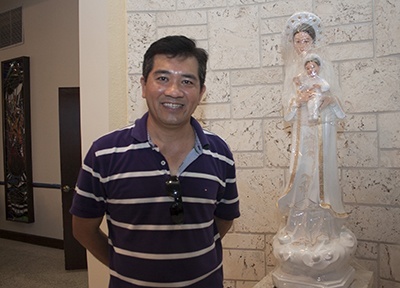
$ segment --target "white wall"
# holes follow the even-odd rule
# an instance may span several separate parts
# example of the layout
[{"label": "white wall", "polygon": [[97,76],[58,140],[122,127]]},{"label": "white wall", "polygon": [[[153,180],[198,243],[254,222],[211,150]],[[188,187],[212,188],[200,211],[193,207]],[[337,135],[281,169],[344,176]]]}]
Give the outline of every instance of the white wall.
[{"label": "white wall", "polygon": [[[33,183],[60,184],[58,101],[58,87],[79,87],[78,21],[78,0],[65,1],[61,0],[0,0],[0,13],[22,6],[24,44],[0,50],[0,61],[22,56],[30,56],[31,106],[31,116]],[[61,193],[60,189],[34,188],[35,222],[31,224],[13,222],[5,220],[5,202],[4,187],[0,186],[0,229],[58,239],[63,239],[61,200]],[[0,179],[4,180],[3,161],[3,153],[0,153]],[[0,146],[3,150],[3,144],[1,140]]]},{"label": "white wall", "polygon": [[[93,140],[106,133],[127,124],[127,102],[126,42],[125,1],[117,0],[100,1],[94,0],[79,1],[79,37],[81,104],[82,152],[85,155]],[[89,287],[108,287],[108,269],[89,254],[88,259]],[[106,232],[105,222],[101,225]]]}]

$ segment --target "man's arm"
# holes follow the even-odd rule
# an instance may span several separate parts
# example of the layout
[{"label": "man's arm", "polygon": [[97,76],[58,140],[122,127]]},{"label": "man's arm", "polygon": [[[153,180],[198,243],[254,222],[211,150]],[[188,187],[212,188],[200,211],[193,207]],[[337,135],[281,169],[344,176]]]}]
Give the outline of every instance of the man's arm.
[{"label": "man's arm", "polygon": [[83,218],[73,215],[72,221],[73,233],[74,236],[78,241],[83,246],[96,258],[105,265],[109,267],[108,237],[105,233],[100,230],[100,224],[102,223],[103,217],[95,218]]},{"label": "man's arm", "polygon": [[222,239],[229,230],[231,227],[233,223],[233,220],[224,220],[220,218],[216,217],[214,217],[216,223],[221,239]]}]

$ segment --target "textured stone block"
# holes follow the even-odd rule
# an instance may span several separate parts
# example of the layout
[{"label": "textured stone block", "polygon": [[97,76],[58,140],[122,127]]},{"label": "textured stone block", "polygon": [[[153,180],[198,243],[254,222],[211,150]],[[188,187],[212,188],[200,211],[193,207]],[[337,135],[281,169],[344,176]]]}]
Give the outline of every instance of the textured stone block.
[{"label": "textured stone block", "polygon": [[224,277],[227,279],[250,280],[260,280],[265,274],[265,260],[263,251],[251,250],[242,250],[224,249]]},{"label": "textured stone block", "polygon": [[[282,107],[281,100],[281,85],[256,85],[254,86],[232,87],[232,109],[234,118],[255,118],[280,116]],[[269,92],[266,93],[267,88]]]},{"label": "textured stone block", "polygon": [[375,206],[360,206],[356,206],[352,209],[348,223],[348,228],[356,235],[357,239],[378,241],[389,243],[400,243],[400,226],[397,224],[400,223],[400,208],[391,208],[389,209],[385,207]]},{"label": "textured stone block", "polygon": [[201,120],[222,119],[230,118],[231,113],[230,106],[229,104],[207,104],[203,105],[199,105],[196,109],[195,113],[193,115],[196,119]]},{"label": "textured stone block", "polygon": [[192,11],[176,11],[172,12],[158,13],[156,21],[158,27],[169,26],[176,26],[199,25],[203,25],[207,24],[207,12],[204,10],[194,10]]},{"label": "textured stone block", "polygon": [[237,177],[238,188],[240,192],[241,209],[242,213],[240,218],[235,221],[235,232],[270,233],[276,233],[279,223],[280,217],[277,213],[276,202],[279,196],[283,191],[283,170],[279,169],[265,169],[242,169],[238,170]]},{"label": "textured stone block", "polygon": [[233,151],[262,151],[262,131],[261,127],[262,121],[260,120],[234,120],[230,121],[226,120],[224,121],[216,121],[211,123],[210,127],[211,131],[219,135],[225,139],[229,144]]},{"label": "textured stone block", "polygon": [[283,80],[283,71],[282,67],[268,67],[266,68],[260,68],[240,70],[232,70],[230,73],[231,85],[234,86],[259,85],[274,84],[280,84]]},{"label": "textured stone block", "polygon": [[227,0],[227,4],[228,6],[232,6],[237,5],[235,6],[246,5],[255,4],[259,3],[263,3],[267,0]]},{"label": "textured stone block", "polygon": [[256,234],[247,234],[231,233],[227,233],[225,237],[224,237],[222,241],[223,243],[223,247],[227,249],[231,248],[238,249],[236,248],[245,249],[252,249],[263,250],[265,247],[265,237],[264,235]]},{"label": "textured stone block", "polygon": [[236,281],[236,287],[234,288],[252,288],[255,284],[256,286],[257,281]]},{"label": "textured stone block", "polygon": [[362,23],[360,24],[356,23],[356,24],[336,26],[332,27],[326,27],[324,34],[330,44],[337,43],[353,42],[360,41],[373,40],[373,27],[372,23]]},{"label": "textured stone block", "polygon": [[400,283],[398,282],[390,281],[382,279],[380,283],[382,284],[378,287],[381,288],[400,288]]},{"label": "textured stone block", "polygon": [[278,18],[269,18],[263,19],[262,17],[260,24],[260,31],[261,35],[268,34],[281,34],[283,31],[285,27],[287,19],[287,17],[280,17]]},{"label": "textured stone block", "polygon": [[381,150],[380,153],[380,165],[381,167],[394,168],[400,168],[400,149],[396,149],[398,150]]},{"label": "textured stone block", "polygon": [[400,170],[390,169],[375,169],[369,170],[365,169],[343,169],[342,184],[344,196],[343,197],[345,202],[363,204],[368,204],[391,205],[400,207]]},{"label": "textured stone block", "polygon": [[161,0],[157,1],[151,0],[127,0],[126,5],[127,12],[128,11],[153,11],[155,10],[160,11],[164,11],[175,10],[176,8],[175,0]]},{"label": "textured stone block", "polygon": [[347,115],[347,117],[343,120],[344,126],[345,131],[351,132],[364,131],[377,131],[377,119],[376,115],[367,114],[363,115],[357,114],[350,114],[352,115]]},{"label": "textured stone block", "polygon": [[234,155],[235,163],[237,168],[262,168],[264,165],[264,153],[262,152],[235,152]]},{"label": "textured stone block", "polygon": [[377,23],[376,28],[376,42],[377,56],[384,56],[396,54],[400,54],[400,36],[399,38],[400,30],[400,3],[396,1],[377,0],[375,3],[375,22]]},{"label": "textured stone block", "polygon": [[351,113],[356,112],[364,112],[393,111],[400,110],[400,68],[400,59],[396,58],[383,58],[381,59],[351,61],[341,64],[340,68],[341,72],[341,86],[344,96],[342,101],[346,111]]},{"label": "textured stone block", "polygon": [[157,33],[160,38],[163,37],[171,35],[184,35],[192,39],[198,40],[207,39],[207,26],[205,25],[200,25],[198,26],[182,26],[162,27],[158,27],[157,32]]},{"label": "textured stone block", "polygon": [[372,2],[368,0],[349,1],[345,0],[330,1],[322,0],[315,0],[315,11],[317,15],[321,18],[325,26],[329,26],[341,24],[348,24],[356,22],[367,22],[373,20],[372,16],[373,12]]},{"label": "textured stone block", "polygon": [[283,65],[283,61],[281,55],[281,35],[279,34],[275,34],[271,35],[266,35],[261,37],[262,57],[262,65],[265,66],[272,66]]},{"label": "textured stone block", "polygon": [[380,277],[390,280],[396,281],[400,282],[400,245],[396,245],[380,244],[380,256],[381,254],[380,263]]},{"label": "textured stone block", "polygon": [[206,103],[226,103],[230,101],[230,91],[229,87],[230,87],[229,73],[226,71],[211,71],[213,70],[207,72],[206,87],[206,91],[201,102]]},{"label": "textured stone block", "polygon": [[127,41],[128,47],[127,51],[128,55],[127,59],[128,63],[128,73],[141,73],[141,64],[143,60],[143,56],[148,47],[152,42],[156,40],[156,31],[157,27],[155,21],[155,14],[149,13],[127,13]]},{"label": "textured stone block", "polygon": [[377,243],[362,241],[358,240],[356,253],[354,257],[366,259],[371,259],[376,260],[378,257],[379,250],[378,247],[379,247]]},{"label": "textured stone block", "polygon": [[211,10],[208,15],[209,23],[209,37],[210,67],[214,69],[245,68],[258,67],[260,62],[258,29],[259,31],[258,12],[257,6],[244,6],[242,7],[232,7],[228,8]]},{"label": "textured stone block", "polygon": [[267,166],[278,167],[288,167],[289,165],[291,139],[291,135],[284,128],[284,123],[282,119],[269,119],[264,121],[264,144],[265,158],[265,162]]},{"label": "textured stone block", "polygon": [[235,283],[235,281],[233,280],[224,280],[223,285],[224,288],[236,288]]},{"label": "textured stone block", "polygon": [[178,9],[183,10],[185,10],[190,9],[190,10],[194,9],[213,8],[218,7],[222,7],[226,6],[226,0],[204,0],[200,1],[196,0],[178,0],[177,3]]},{"label": "textured stone block", "polygon": [[[260,10],[260,18],[269,18],[283,16],[288,16],[284,18],[287,20],[288,17],[294,13],[300,11],[312,11],[313,5],[313,1],[311,0],[295,1],[297,0],[290,0],[286,1],[266,1],[266,3],[261,5]],[[282,26],[282,30],[285,28]]]},{"label": "textured stone block", "polygon": [[137,118],[139,118],[148,110],[145,99],[142,98],[142,94],[140,82],[140,75],[134,74],[136,75],[128,75],[128,100],[127,98],[128,121],[129,123],[133,123]]},{"label": "textured stone block", "polygon": [[380,148],[395,148],[400,149],[400,113],[387,113],[379,115],[379,132],[380,130],[379,138]]},{"label": "textured stone block", "polygon": [[376,132],[364,132],[362,133],[343,133],[339,136],[337,141],[339,166],[350,167],[378,167],[378,137]]},{"label": "textured stone block", "polygon": [[[370,58],[374,56],[374,51],[373,40],[368,42],[347,42],[340,44],[329,46],[327,48],[328,54],[331,61],[340,61],[357,59]],[[352,90],[346,91],[351,92]]]}]

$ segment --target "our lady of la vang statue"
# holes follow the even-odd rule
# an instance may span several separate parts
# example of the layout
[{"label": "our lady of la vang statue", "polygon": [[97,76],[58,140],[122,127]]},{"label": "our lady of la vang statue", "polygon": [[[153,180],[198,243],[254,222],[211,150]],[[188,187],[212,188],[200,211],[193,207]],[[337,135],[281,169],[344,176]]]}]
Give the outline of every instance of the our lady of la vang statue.
[{"label": "our lady of la vang statue", "polygon": [[356,236],[344,225],[348,216],[343,206],[341,188],[339,183],[336,146],[337,120],[345,118],[345,114],[340,104],[341,92],[333,67],[326,55],[326,37],[324,37],[320,18],[312,13],[299,11],[288,19],[283,33],[282,50],[285,72],[284,92],[283,96],[284,120],[291,124],[292,137],[289,178],[283,194],[279,199],[277,204],[284,221],[282,226],[275,236],[273,242],[273,253],[279,263],[272,274],[274,285],[279,288],[341,287],[346,288],[353,282],[355,270],[349,263],[357,245]]}]

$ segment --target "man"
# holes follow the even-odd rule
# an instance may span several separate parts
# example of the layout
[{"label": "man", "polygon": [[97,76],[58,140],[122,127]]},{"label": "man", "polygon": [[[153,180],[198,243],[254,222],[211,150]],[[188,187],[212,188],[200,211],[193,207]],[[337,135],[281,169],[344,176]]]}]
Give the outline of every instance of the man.
[{"label": "man", "polygon": [[[195,42],[183,36],[168,36],[153,43],[144,55],[142,84],[142,95],[148,105],[148,112],[133,125],[110,133],[95,141],[86,156],[79,176],[72,208],[74,237],[98,259],[110,268],[110,287],[174,287],[223,288],[223,283],[221,239],[231,227],[233,220],[240,216],[234,161],[227,144],[216,135],[205,131],[192,116],[206,89],[204,85],[208,55],[203,49],[196,47]],[[105,214],[109,232],[106,236],[99,227]]]}]

